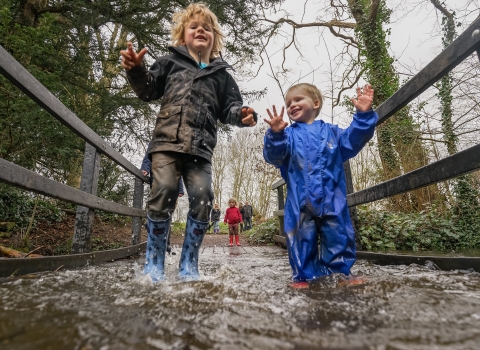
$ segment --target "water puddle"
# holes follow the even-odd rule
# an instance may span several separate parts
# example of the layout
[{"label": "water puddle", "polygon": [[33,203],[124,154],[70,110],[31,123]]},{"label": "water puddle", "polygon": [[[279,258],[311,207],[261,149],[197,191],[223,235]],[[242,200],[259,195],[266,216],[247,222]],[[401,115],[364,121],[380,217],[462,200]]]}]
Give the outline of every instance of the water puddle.
[{"label": "water puddle", "polygon": [[251,254],[203,254],[200,260],[202,280],[194,282],[181,282],[175,279],[180,253],[167,259],[167,281],[153,285],[142,273],[143,257],[73,270],[0,280],[0,348],[8,349],[291,349],[476,349],[480,340],[480,273],[464,271],[439,271],[416,265],[404,266],[379,266],[363,261],[357,262],[352,271],[363,278],[353,283],[342,276],[331,276],[304,289],[290,288],[290,269],[285,251]]}]

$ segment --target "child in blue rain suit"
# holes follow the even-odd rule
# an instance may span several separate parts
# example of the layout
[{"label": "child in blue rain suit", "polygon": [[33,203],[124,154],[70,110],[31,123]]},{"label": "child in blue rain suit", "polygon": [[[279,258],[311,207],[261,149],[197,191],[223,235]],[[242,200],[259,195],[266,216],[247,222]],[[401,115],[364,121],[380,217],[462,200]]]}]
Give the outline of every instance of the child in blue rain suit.
[{"label": "child in blue rain suit", "polygon": [[[356,259],[355,236],[348,209],[346,198],[346,182],[343,165],[346,160],[355,156],[373,136],[378,116],[372,109],[372,104],[374,92],[370,85],[366,85],[363,90],[357,87],[357,99],[351,99],[356,109],[352,123],[346,129],[315,119],[319,114],[322,106],[323,97],[318,89],[310,84],[299,84],[291,87],[288,91],[285,99],[288,117],[294,122],[290,127],[283,119],[284,107],[278,115],[274,105],[273,114],[267,109],[270,120],[264,119],[270,126],[264,138],[264,159],[279,168],[287,186],[287,196],[284,211],[284,224],[290,264],[294,283],[309,281],[334,273],[350,274],[350,269]],[[320,253],[317,247],[320,236]]]},{"label": "child in blue rain suit", "polygon": [[154,282],[165,279],[164,263],[171,218],[178,194],[178,180],[182,176],[189,198],[189,209],[179,268],[179,277],[183,279],[199,279],[198,262],[199,250],[209,223],[208,221],[213,199],[211,159],[217,139],[218,120],[222,123],[243,127],[256,125],[254,109],[244,106],[238,86],[227,70],[232,68],[219,56],[223,45],[223,35],[216,16],[205,5],[192,3],[185,9],[173,14],[171,54],[158,58],[147,71],[142,61],[146,51],[145,47],[136,54],[131,43],[127,43],[127,49],[120,52],[128,80],[138,97],[146,102],[162,98],[161,108],[157,118],[149,153],[152,163],[152,173],[153,181],[150,199],[148,203],[148,229],[146,260],[144,271]]}]

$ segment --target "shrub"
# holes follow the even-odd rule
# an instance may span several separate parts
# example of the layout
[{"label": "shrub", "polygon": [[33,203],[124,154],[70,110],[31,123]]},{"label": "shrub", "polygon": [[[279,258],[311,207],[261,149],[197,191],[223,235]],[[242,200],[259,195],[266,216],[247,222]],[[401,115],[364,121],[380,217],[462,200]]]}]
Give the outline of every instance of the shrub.
[{"label": "shrub", "polygon": [[273,236],[279,233],[279,222],[277,217],[268,220],[260,224],[256,225],[249,230],[243,232],[243,234],[247,240],[251,244],[274,244]]},{"label": "shrub", "polygon": [[467,225],[464,218],[454,213],[454,209],[441,212],[434,207],[430,210],[417,213],[408,213],[386,212],[359,207],[357,211],[359,223],[359,233],[364,247],[368,250],[438,250],[442,251],[449,250],[480,248],[480,232],[477,228],[480,222],[479,215],[476,223],[471,222]]}]

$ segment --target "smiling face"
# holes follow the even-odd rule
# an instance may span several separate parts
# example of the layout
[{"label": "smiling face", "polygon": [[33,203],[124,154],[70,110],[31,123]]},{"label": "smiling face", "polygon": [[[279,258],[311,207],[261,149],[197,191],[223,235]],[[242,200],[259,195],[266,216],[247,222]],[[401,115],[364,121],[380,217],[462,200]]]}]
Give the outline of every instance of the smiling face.
[{"label": "smiling face", "polygon": [[299,87],[290,89],[287,94],[285,100],[287,109],[287,113],[291,120],[298,122],[310,124],[314,121],[318,113],[321,106],[320,100],[314,100],[304,89]]},{"label": "smiling face", "polygon": [[214,42],[214,35],[213,28],[205,20],[203,16],[199,15],[195,15],[190,22],[186,25],[184,32],[184,38],[183,40],[191,56],[196,60],[198,60],[198,52],[201,52],[202,62],[209,64],[209,59],[212,49]]}]

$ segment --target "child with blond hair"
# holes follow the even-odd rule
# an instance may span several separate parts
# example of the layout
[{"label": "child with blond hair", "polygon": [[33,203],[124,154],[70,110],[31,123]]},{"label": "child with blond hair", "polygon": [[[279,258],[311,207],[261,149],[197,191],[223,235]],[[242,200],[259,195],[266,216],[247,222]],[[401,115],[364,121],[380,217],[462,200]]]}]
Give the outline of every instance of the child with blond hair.
[{"label": "child with blond hair", "polygon": [[153,183],[147,212],[149,224],[146,259],[144,272],[150,275],[154,282],[165,279],[164,265],[167,240],[172,214],[175,208],[179,179],[182,175],[189,198],[189,209],[179,269],[179,277],[186,279],[199,279],[198,264],[199,249],[208,226],[209,215],[213,201],[211,159],[217,138],[218,122],[243,127],[256,125],[256,114],[253,109],[244,106],[238,86],[233,78],[226,70],[233,68],[221,58],[220,52],[223,46],[223,35],[216,16],[203,4],[192,3],[185,9],[174,14],[172,20],[172,46],[168,46],[171,54],[160,57],[147,69],[143,62],[143,57],[147,51],[146,47],[136,53],[131,42],[127,42],[127,50],[121,50],[122,65],[125,69],[128,80],[138,97],[146,102],[162,98],[161,108],[158,115],[148,156],[152,159],[152,171]]},{"label": "child with blond hair", "polygon": [[233,240],[235,237],[235,242],[237,246],[241,246],[239,239],[239,224],[243,224],[243,219],[239,209],[237,206],[237,202],[236,198],[230,198],[228,204],[229,202],[229,208],[227,208],[224,218],[224,223],[227,223],[229,228],[229,246],[233,246]]},{"label": "child with blond hair", "polygon": [[[283,119],[284,106],[279,115],[273,105],[273,113],[267,109],[270,120],[264,119],[270,126],[264,138],[264,157],[267,162],[278,167],[287,185],[287,196],[284,211],[284,222],[286,241],[294,286],[301,286],[307,282],[332,273],[350,274],[350,270],[356,259],[355,236],[348,209],[346,197],[346,182],[343,163],[350,158],[354,157],[373,136],[378,116],[372,109],[374,91],[369,84],[362,89],[357,88],[357,99],[350,99],[357,110],[350,125],[345,129],[316,119],[320,112],[323,102],[323,95],[314,85],[302,83],[292,86],[287,92],[285,99],[288,117],[295,123],[289,126]],[[320,253],[318,248],[320,238]]]}]

